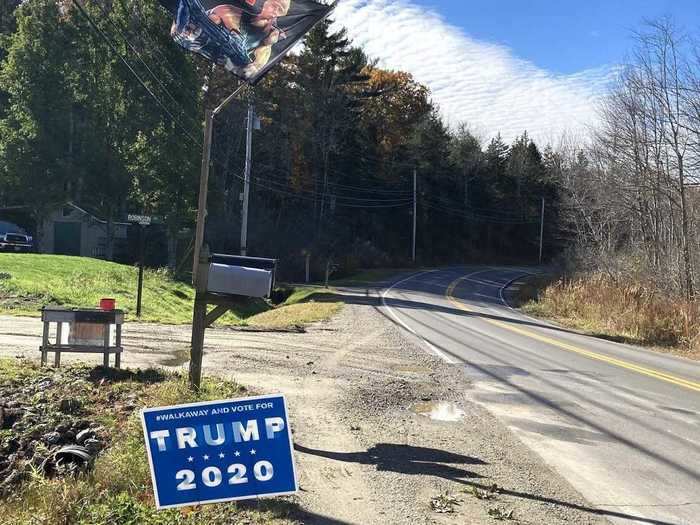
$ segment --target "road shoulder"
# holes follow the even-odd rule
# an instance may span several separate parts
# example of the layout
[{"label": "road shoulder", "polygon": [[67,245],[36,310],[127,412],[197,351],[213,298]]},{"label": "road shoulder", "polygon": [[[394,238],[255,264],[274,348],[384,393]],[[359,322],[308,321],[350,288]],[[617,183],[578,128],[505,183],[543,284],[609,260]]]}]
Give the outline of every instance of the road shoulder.
[{"label": "road shoulder", "polygon": [[[487,412],[471,401],[469,387],[461,368],[445,364],[412,343],[383,312],[375,295],[347,295],[345,308],[334,320],[311,327],[306,334],[297,334],[263,346],[242,343],[234,350],[221,348],[206,355],[212,372],[219,361],[233,363],[231,377],[255,389],[284,391],[290,400],[301,478],[300,506],[312,513],[348,523],[492,523],[495,516],[512,516],[522,523],[601,523],[594,510],[567,484]],[[464,414],[455,421],[439,421],[428,416],[433,408],[446,420],[460,410]]]}]

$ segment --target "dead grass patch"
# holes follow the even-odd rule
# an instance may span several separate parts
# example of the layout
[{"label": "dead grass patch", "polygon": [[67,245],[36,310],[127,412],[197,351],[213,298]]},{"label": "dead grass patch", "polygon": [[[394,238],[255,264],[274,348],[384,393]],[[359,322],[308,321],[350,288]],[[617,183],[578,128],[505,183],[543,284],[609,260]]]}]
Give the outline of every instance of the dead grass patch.
[{"label": "dead grass patch", "polygon": [[249,326],[272,329],[285,328],[296,326],[302,326],[326,320],[338,313],[342,307],[342,303],[338,302],[314,302],[312,301],[284,306],[259,314],[248,319],[247,323]]},{"label": "dead grass patch", "polygon": [[700,303],[671,297],[656,289],[652,284],[612,277],[601,272],[568,279],[562,278],[550,284],[536,294],[536,298],[524,304],[523,309],[527,314],[554,319],[562,324],[617,341],[656,347],[695,359],[700,359]]}]

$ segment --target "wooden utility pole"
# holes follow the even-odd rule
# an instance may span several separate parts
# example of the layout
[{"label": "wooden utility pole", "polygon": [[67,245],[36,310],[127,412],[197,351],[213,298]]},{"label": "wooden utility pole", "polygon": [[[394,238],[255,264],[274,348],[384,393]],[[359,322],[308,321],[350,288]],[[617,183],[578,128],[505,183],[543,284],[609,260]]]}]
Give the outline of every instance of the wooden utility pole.
[{"label": "wooden utility pole", "polygon": [[214,119],[248,84],[243,84],[213,110],[205,110],[204,139],[199,192],[196,231],[195,237],[192,278],[195,289],[195,300],[193,314],[189,376],[190,387],[196,390],[200,389],[204,339],[207,313],[207,276],[209,260],[209,250],[204,244],[204,237],[207,212],[208,186],[211,161],[211,151]]},{"label": "wooden utility pole", "polygon": [[196,286],[200,255],[203,243],[207,210],[208,187],[209,175],[211,160],[211,147],[213,128],[213,121],[214,115],[212,110],[206,110],[205,115],[204,139],[198,202],[193,264],[192,275],[193,284]]},{"label": "wooden utility pole", "polygon": [[542,264],[543,260],[543,238],[544,228],[545,206],[545,199],[546,198],[542,197],[541,206],[541,218],[539,242],[539,263]]},{"label": "wooden utility pole", "polygon": [[416,261],[416,246],[417,224],[417,169],[414,169],[413,176],[413,221],[412,228],[413,232],[412,239],[412,261],[415,265]]}]

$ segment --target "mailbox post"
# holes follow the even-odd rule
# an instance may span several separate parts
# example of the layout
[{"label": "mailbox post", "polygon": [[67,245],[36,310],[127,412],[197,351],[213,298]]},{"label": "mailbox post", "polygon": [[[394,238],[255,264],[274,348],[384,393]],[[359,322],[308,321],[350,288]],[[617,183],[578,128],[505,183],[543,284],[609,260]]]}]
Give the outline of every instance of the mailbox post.
[{"label": "mailbox post", "polygon": [[[201,249],[196,280],[196,291],[194,308],[189,377],[190,383],[196,389],[200,388],[205,330],[231,309],[239,298],[246,297],[262,298],[271,295],[275,281],[277,260],[260,258],[215,254],[210,254],[206,245]],[[208,312],[209,304],[215,307]]]}]

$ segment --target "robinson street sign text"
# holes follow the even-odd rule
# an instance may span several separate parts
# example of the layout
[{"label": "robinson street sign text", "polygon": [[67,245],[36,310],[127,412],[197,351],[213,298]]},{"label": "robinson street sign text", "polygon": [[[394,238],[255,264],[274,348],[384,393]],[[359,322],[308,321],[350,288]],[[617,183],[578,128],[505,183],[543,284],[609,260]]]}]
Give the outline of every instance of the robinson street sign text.
[{"label": "robinson street sign text", "polygon": [[149,226],[152,222],[152,217],[143,215],[128,214],[128,222],[132,222],[137,223],[142,226]]}]

